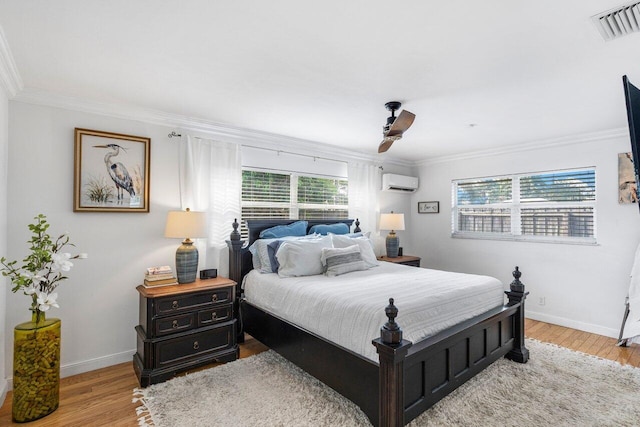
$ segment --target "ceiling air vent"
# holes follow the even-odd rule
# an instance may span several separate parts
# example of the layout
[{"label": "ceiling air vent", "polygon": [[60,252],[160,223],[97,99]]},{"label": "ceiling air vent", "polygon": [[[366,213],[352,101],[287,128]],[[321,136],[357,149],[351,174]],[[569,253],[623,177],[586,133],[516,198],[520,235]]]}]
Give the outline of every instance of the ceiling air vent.
[{"label": "ceiling air vent", "polygon": [[624,6],[601,13],[592,17],[592,19],[604,39],[608,41],[636,32],[640,31],[640,2]]}]

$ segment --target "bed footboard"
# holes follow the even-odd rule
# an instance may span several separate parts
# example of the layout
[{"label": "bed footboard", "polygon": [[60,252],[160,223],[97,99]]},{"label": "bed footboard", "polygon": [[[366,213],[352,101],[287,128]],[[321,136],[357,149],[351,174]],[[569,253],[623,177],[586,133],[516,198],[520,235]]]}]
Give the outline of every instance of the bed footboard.
[{"label": "bed footboard", "polygon": [[457,325],[423,341],[414,344],[402,339],[402,332],[394,320],[398,312],[391,300],[385,311],[390,320],[381,328],[381,337],[373,341],[379,355],[380,364],[379,377],[379,414],[378,425],[388,427],[403,426],[501,357],[506,357],[516,362],[524,363],[528,361],[529,353],[524,340],[524,300],[528,294],[519,279],[521,274],[517,266],[513,273],[514,279],[506,293],[509,300],[508,304]]}]

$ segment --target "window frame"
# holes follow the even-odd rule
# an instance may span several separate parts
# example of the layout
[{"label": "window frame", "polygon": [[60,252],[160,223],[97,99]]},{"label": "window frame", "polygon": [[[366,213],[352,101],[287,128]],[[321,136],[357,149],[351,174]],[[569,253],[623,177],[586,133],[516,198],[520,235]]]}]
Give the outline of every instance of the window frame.
[{"label": "window frame", "polygon": [[[246,167],[242,166],[242,171],[253,171],[267,173],[286,175],[290,176],[289,185],[289,202],[280,202],[246,201],[241,197],[241,210],[247,207],[252,207],[257,208],[262,207],[267,208],[285,208],[289,210],[289,219],[294,220],[300,219],[300,211],[305,209],[332,210],[345,210],[345,220],[349,214],[348,195],[347,191],[347,202],[345,205],[339,204],[332,204],[302,203],[298,201],[298,182],[300,177],[305,177],[335,180],[346,181],[348,186],[348,178],[341,176],[333,176],[273,169],[254,167]],[[242,220],[245,220],[244,215]]]},{"label": "window frame", "polygon": [[[545,171],[460,179],[452,179],[451,216],[451,237],[455,238],[535,242],[570,244],[597,245],[597,175],[595,166],[585,167]],[[570,173],[569,172],[592,171],[594,176],[594,200],[575,202],[555,202],[551,201],[539,202],[521,202],[520,178],[540,175]],[[593,236],[588,237],[570,236],[539,236],[522,234],[522,212],[526,209],[542,209],[577,208],[592,208],[593,216]],[[459,184],[485,180],[498,180],[501,179],[511,179],[512,195],[511,200],[505,202],[471,205],[458,205],[457,197]],[[466,207],[501,209],[506,209],[510,210],[511,230],[503,233],[493,232],[459,231],[459,210]]]}]

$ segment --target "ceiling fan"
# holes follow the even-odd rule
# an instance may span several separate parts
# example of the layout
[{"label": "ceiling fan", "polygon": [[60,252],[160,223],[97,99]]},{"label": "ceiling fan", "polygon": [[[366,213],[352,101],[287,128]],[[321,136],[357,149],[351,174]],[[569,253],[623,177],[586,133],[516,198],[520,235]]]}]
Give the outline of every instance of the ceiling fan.
[{"label": "ceiling fan", "polygon": [[383,130],[384,140],[379,144],[378,153],[386,152],[395,141],[401,138],[403,134],[412,124],[415,118],[414,114],[406,110],[401,111],[398,117],[395,116],[395,111],[401,107],[401,102],[394,101],[385,103],[386,110],[391,111],[391,116],[387,118],[387,122],[385,126],[383,126]]}]

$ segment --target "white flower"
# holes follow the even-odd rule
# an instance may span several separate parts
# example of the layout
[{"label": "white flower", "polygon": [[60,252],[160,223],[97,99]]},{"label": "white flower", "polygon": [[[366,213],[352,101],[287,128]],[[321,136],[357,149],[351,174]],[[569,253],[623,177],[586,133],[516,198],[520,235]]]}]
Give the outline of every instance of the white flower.
[{"label": "white flower", "polygon": [[[33,274],[29,272],[26,272],[22,274],[22,276],[29,280],[32,284],[26,289],[31,288],[36,288],[42,283],[47,281],[44,277],[37,274]],[[35,292],[28,292],[25,289],[25,293],[29,294],[33,294]]]},{"label": "white flower", "polygon": [[56,293],[47,294],[46,292],[39,292],[37,299],[38,309],[41,311],[46,311],[50,308],[53,307],[60,308],[56,301],[58,294]]},{"label": "white flower", "polygon": [[86,259],[88,258],[88,254],[86,253],[81,253],[77,255],[77,258],[80,259]]},{"label": "white flower", "polygon": [[69,271],[73,265],[69,260],[71,257],[71,253],[60,253],[62,254],[52,253],[52,262],[51,271]]},{"label": "white flower", "polygon": [[35,283],[31,283],[29,286],[24,288],[24,293],[27,295],[32,295],[38,292],[38,285]]}]

